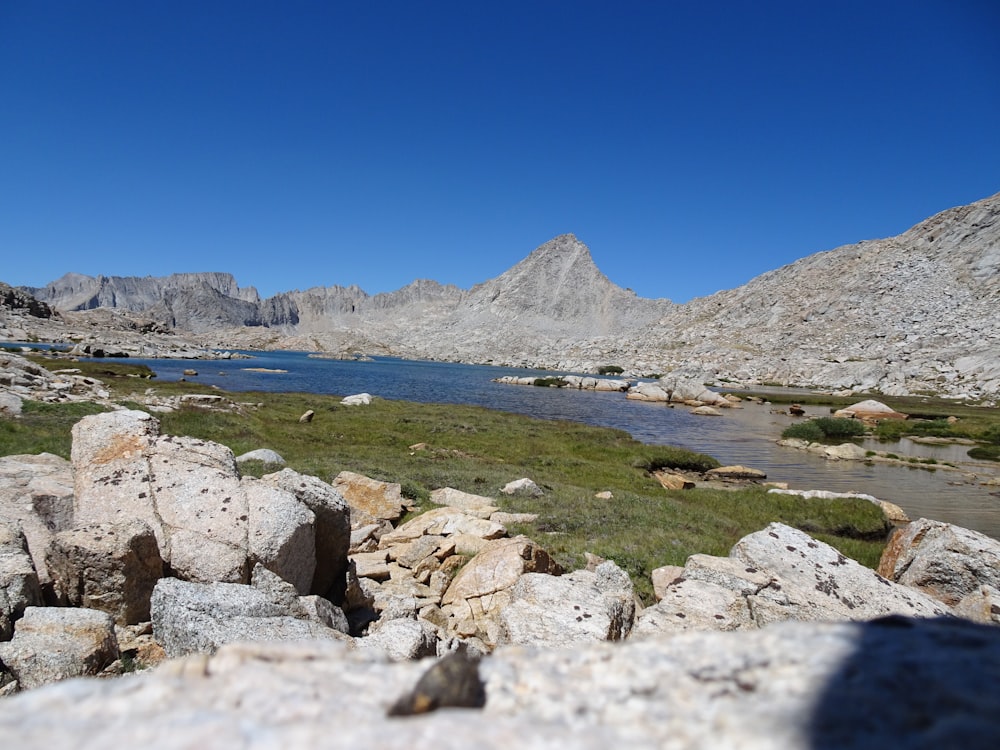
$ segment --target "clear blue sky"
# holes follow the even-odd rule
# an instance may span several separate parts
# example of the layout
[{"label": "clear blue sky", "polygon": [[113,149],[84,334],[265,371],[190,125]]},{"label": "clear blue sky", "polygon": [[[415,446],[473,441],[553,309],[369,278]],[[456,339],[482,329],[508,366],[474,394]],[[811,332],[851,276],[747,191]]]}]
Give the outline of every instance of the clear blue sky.
[{"label": "clear blue sky", "polygon": [[575,232],[611,280],[640,294],[682,301],[733,286],[807,254],[866,239],[893,235],[941,210],[1000,192],[1000,3],[990,0],[839,0],[835,2],[609,2],[605,0],[295,2],[151,0],[0,0],[0,281],[39,287],[69,271],[98,275],[162,275],[184,271],[227,271],[264,294],[313,286],[357,284],[370,293],[393,290],[421,277],[467,287],[498,275],[558,233]]}]

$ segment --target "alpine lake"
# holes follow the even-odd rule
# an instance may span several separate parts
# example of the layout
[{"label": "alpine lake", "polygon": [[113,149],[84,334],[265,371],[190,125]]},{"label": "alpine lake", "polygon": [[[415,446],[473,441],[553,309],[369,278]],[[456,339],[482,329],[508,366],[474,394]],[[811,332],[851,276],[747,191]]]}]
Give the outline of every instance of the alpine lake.
[{"label": "alpine lake", "polygon": [[[474,405],[547,419],[561,419],[624,430],[643,443],[678,446],[710,455],[725,465],[740,464],[765,471],[770,481],[785,482],[791,489],[865,493],[901,506],[912,519],[924,517],[956,524],[1000,539],[1000,486],[983,483],[1000,475],[1000,464],[968,458],[969,446],[956,444],[930,445],[905,439],[885,444],[866,438],[861,447],[937,462],[902,465],[863,461],[832,461],[817,455],[776,445],[783,428],[804,417],[791,417],[782,406],[747,401],[717,417],[693,415],[687,407],[627,400],[624,394],[501,384],[493,381],[503,375],[553,377],[559,372],[378,357],[366,361],[326,359],[303,352],[247,352],[252,359],[178,360],[129,358],[128,362],[150,366],[160,381],[190,380],[230,391],[302,392],[345,396],[364,392],[385,399]],[[806,406],[806,417],[829,415],[830,407]],[[185,376],[183,371],[194,368],[198,376]]]}]

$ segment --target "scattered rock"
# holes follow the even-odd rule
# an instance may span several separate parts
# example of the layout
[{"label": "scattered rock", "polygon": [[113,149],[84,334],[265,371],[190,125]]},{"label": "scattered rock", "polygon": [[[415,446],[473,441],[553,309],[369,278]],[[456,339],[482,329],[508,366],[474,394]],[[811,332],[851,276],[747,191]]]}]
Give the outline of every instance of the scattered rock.
[{"label": "scattered rock", "polygon": [[345,406],[349,406],[370,405],[372,402],[372,396],[366,392],[345,397],[341,400],[341,404]]},{"label": "scattered rock", "polygon": [[23,401],[20,397],[15,394],[7,392],[0,392],[0,416],[7,418],[16,418],[21,414]]},{"label": "scattered rock", "polygon": [[314,515],[314,544],[316,561],[311,593],[327,597],[337,603],[341,601],[346,583],[345,576],[348,565],[347,554],[350,545],[351,527],[351,509],[344,497],[329,484],[316,477],[301,474],[291,469],[287,469],[263,476],[260,481],[290,493]]},{"label": "scattered rock", "polygon": [[17,623],[13,639],[0,645],[0,660],[17,679],[23,691],[72,677],[98,674],[118,658],[119,652],[112,618],[106,613],[90,609],[76,608],[28,607]]},{"label": "scattered rock", "polygon": [[691,413],[695,415],[704,416],[722,416],[722,412],[717,408],[710,406],[700,406],[693,409]]},{"label": "scattered rock", "polygon": [[529,497],[540,497],[545,494],[540,487],[529,478],[522,478],[508,483],[501,489],[501,493],[507,495],[515,495]]},{"label": "scattered rock", "polygon": [[657,471],[652,474],[664,489],[671,490],[683,490],[692,489],[696,486],[694,482],[688,479],[682,475],[666,471]]},{"label": "scattered rock", "polygon": [[663,588],[661,601],[640,613],[634,631],[637,636],[692,629],[742,630],[758,628],[781,620],[867,620],[893,614],[924,617],[942,616],[951,613],[947,607],[916,590],[889,581],[801,531],[773,522],[764,530],[744,537],[733,547],[727,559],[695,554],[689,558],[680,576]]},{"label": "scattered rock", "polygon": [[885,419],[906,419],[907,415],[897,412],[883,403],[876,400],[869,399],[857,403],[843,409],[835,411],[833,416],[840,418],[853,418],[868,421],[879,421]]},{"label": "scattered rock", "polygon": [[19,523],[27,541],[28,547],[43,593],[51,589],[51,582],[45,562],[46,551],[51,544],[54,533],[70,528],[73,524],[73,476],[70,462],[54,454],[43,453],[36,455],[16,455],[0,457],[0,518]]},{"label": "scattered rock", "polygon": [[833,460],[865,460],[867,457],[866,451],[861,447],[852,443],[845,443],[835,446],[823,446],[822,451],[826,458]]},{"label": "scattered rock", "polygon": [[449,629],[459,635],[478,637],[488,644],[494,644],[503,639],[497,617],[511,599],[511,590],[524,573],[559,574],[561,570],[544,549],[525,536],[490,541],[455,577],[442,598],[443,608],[449,618]]},{"label": "scattered rock", "polygon": [[271,449],[261,448],[240,455],[235,458],[236,463],[239,464],[249,461],[258,461],[265,464],[283,465],[287,464],[281,455]]},{"label": "scattered rock", "polygon": [[385,613],[378,626],[364,638],[358,640],[358,645],[363,648],[382,650],[389,658],[396,660],[414,660],[437,655],[437,629],[430,623],[422,619],[405,617],[385,620]]},{"label": "scattered rock", "polygon": [[499,612],[502,629],[501,642],[549,647],[561,647],[580,641],[605,640],[621,640],[630,633],[635,612],[635,605],[631,581],[626,574],[611,561],[605,561],[593,572],[581,570],[560,576],[531,573],[521,575],[512,589],[510,603]]},{"label": "scattered rock", "polygon": [[310,608],[302,607],[297,618],[291,614],[294,594],[280,594],[257,587],[227,583],[198,584],[165,577],[157,583],[151,599],[153,635],[170,657],[196,653],[210,654],[226,643],[257,640],[346,639],[343,634],[322,622],[310,618]]},{"label": "scattered rock", "polygon": [[303,413],[299,418],[299,423],[310,423],[313,419],[315,415],[315,411],[310,409]]},{"label": "scattered rock", "polygon": [[662,599],[667,588],[682,576],[684,568],[680,566],[667,565],[654,569],[651,573],[651,580],[653,585],[654,595],[658,602]]},{"label": "scattered rock", "polygon": [[498,510],[491,498],[463,492],[452,488],[448,487],[431,491],[430,501],[436,504],[460,509],[467,513],[487,518]]},{"label": "scattered rock", "polygon": [[352,524],[364,524],[380,520],[395,522],[403,515],[404,507],[400,484],[376,480],[350,471],[341,471],[331,484],[341,494],[352,509]]},{"label": "scattered rock", "polygon": [[1000,625],[1000,590],[992,586],[984,585],[964,597],[954,606],[953,610],[956,615],[979,623]]},{"label": "scattered rock", "polygon": [[751,480],[758,481],[766,479],[766,473],[760,470],[738,465],[733,465],[714,468],[706,472],[706,477],[710,478],[726,480]]}]

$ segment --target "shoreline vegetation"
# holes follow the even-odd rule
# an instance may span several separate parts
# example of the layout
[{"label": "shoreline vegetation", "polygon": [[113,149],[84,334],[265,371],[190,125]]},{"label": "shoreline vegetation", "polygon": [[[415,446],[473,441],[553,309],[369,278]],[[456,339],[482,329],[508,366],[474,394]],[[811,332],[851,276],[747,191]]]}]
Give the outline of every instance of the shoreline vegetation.
[{"label": "shoreline vegetation", "polygon": [[[237,455],[260,448],[276,450],[294,470],[329,481],[344,469],[401,485],[403,494],[419,508],[414,513],[431,509],[430,492],[443,486],[493,498],[502,511],[538,514],[536,522],[511,525],[510,532],[535,538],[566,570],[586,567],[586,553],[612,559],[629,573],[644,601],[653,601],[650,573],[662,565],[682,565],[692,553],[726,556],[735,541],[776,521],[801,529],[871,568],[877,565],[890,528],[878,506],[861,499],[810,500],[767,493],[767,486],[753,484],[666,491],[652,473],[663,468],[700,473],[719,465],[714,458],[682,449],[642,444],[623,431],[529,417],[476,407],[376,399],[367,407],[343,407],[338,397],[303,393],[231,393],[189,382],[155,382],[147,369],[119,363],[80,362],[85,373],[103,379],[117,404],[150,412],[148,402],[196,392],[221,397],[209,407],[188,403],[170,411],[156,410],[164,434],[187,435],[226,444]],[[105,408],[91,403],[57,404],[26,402],[20,419],[0,421],[0,455],[46,452],[69,457],[71,426],[82,417]],[[498,492],[506,483],[527,476],[545,491],[541,497],[507,497]],[[244,474],[259,476],[277,467],[248,461],[240,467]],[[309,423],[298,420],[308,409],[315,414]],[[596,497],[610,491],[611,499]]]}]

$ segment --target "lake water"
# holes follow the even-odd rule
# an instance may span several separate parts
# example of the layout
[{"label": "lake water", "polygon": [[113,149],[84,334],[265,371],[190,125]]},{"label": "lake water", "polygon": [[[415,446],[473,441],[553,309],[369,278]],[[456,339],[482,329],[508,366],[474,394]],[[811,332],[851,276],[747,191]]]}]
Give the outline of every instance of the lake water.
[{"label": "lake water", "polygon": [[[312,358],[297,352],[255,353],[254,359],[209,361],[127,360],[148,364],[161,380],[178,380],[186,368],[196,368],[200,375],[188,379],[230,390],[295,391],[342,395],[364,392],[389,399],[478,405],[542,418],[571,420],[625,430],[644,443],[676,445],[712,455],[724,464],[742,464],[766,471],[770,480],[788,482],[793,489],[820,489],[841,492],[863,492],[898,504],[913,518],[928,517],[975,529],[1000,539],[1000,487],[980,484],[983,477],[998,476],[998,466],[967,459],[965,446],[876,446],[903,455],[920,455],[957,464],[963,471],[932,470],[856,462],[836,462],[774,444],[783,429],[795,419],[762,404],[747,403],[743,409],[726,410],[723,417],[692,416],[689,409],[627,400],[623,394],[508,385],[492,382],[501,375],[553,375],[543,371],[378,358],[369,362],[343,361]],[[254,367],[288,370],[284,373],[248,371]],[[829,414],[826,408],[806,409],[816,415]]]}]

